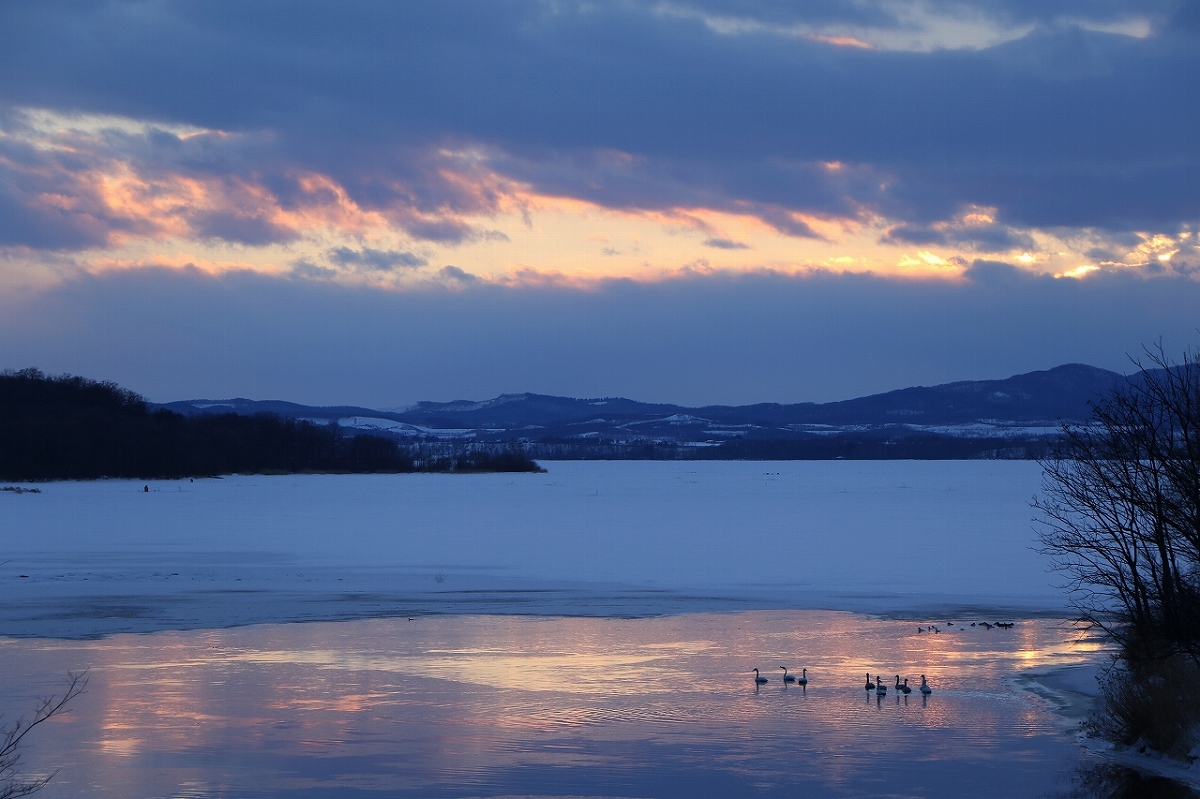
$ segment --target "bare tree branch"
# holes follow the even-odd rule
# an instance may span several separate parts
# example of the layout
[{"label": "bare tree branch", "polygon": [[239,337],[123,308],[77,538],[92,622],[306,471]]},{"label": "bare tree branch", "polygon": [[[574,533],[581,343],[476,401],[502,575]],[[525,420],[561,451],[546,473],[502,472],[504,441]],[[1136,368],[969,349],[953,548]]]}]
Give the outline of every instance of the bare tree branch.
[{"label": "bare tree branch", "polygon": [[1181,653],[1200,659],[1200,363],[1190,350],[1177,365],[1166,356],[1161,344],[1145,350],[1145,362],[1133,361],[1140,369],[1124,386],[1094,403],[1092,425],[1066,425],[1056,450],[1044,461],[1043,496],[1033,501],[1042,551],[1068,579],[1067,587],[1081,616],[1110,635],[1123,649],[1127,658],[1150,658]]},{"label": "bare tree branch", "polygon": [[66,705],[86,690],[88,678],[86,671],[81,673],[68,673],[68,684],[64,694],[38,698],[34,713],[29,718],[21,717],[10,723],[0,726],[0,799],[13,799],[30,795],[45,787],[57,772],[35,778],[23,778],[20,774],[22,747],[25,739],[31,731],[54,716],[66,712]]}]

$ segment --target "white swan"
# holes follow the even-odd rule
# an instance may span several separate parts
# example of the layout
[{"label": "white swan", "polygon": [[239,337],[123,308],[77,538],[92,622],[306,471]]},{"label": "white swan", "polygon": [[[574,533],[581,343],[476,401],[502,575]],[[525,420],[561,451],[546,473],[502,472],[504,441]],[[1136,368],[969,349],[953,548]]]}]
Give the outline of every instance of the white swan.
[{"label": "white swan", "polygon": [[912,689],[908,685],[908,679],[905,677],[903,685],[897,685],[897,690],[902,693],[906,695],[910,694]]},{"label": "white swan", "polygon": [[882,682],[882,677],[876,677],[876,694],[880,696],[886,695],[888,689],[886,685]]},{"label": "white swan", "polygon": [[768,678],[759,675],[759,671],[756,667],[753,671],[755,675],[755,684],[763,684],[768,682]]},{"label": "white swan", "polygon": [[922,694],[927,696],[932,693],[932,690],[927,683],[925,675],[921,675],[922,683],[919,689]]},{"label": "white swan", "polygon": [[802,670],[802,674],[801,678],[797,681],[800,686],[806,686],[808,682],[806,674],[806,668]]},{"label": "white swan", "polygon": [[865,686],[865,690],[869,692],[875,689],[875,685],[872,681],[869,673],[867,673],[867,681]]},{"label": "white swan", "polygon": [[796,682],[796,677],[793,675],[789,675],[785,666],[778,667],[784,670],[783,683],[789,683]]}]

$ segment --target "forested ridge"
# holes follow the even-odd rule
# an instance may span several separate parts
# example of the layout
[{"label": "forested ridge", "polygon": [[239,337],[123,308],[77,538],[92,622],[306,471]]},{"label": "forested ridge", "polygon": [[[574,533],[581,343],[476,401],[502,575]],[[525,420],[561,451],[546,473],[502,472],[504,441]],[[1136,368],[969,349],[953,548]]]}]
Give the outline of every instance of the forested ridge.
[{"label": "forested ridge", "polygon": [[0,480],[37,480],[115,478],[171,478],[239,473],[285,473],[308,472],[353,473],[536,471],[540,468],[520,451],[467,450],[432,459],[389,439],[370,435],[347,435],[335,425],[320,425],[270,414],[240,415],[234,413],[189,417],[164,409],[151,410],[144,398],[113,383],[69,375],[50,377],[35,369],[0,372]]}]

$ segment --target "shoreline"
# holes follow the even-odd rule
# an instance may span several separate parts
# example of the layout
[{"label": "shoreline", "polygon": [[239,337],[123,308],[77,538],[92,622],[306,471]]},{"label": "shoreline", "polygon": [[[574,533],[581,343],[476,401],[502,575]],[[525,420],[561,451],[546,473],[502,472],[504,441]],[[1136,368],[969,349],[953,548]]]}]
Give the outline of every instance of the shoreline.
[{"label": "shoreline", "polygon": [[1099,695],[1097,678],[1104,668],[1103,664],[1081,664],[1018,674],[1012,680],[1018,687],[1040,698],[1052,707],[1053,711],[1064,723],[1064,728],[1071,731],[1080,748],[1094,758],[1146,774],[1171,780],[1200,792],[1200,760],[1189,764],[1159,755],[1144,753],[1086,735],[1079,726],[1092,710]]}]

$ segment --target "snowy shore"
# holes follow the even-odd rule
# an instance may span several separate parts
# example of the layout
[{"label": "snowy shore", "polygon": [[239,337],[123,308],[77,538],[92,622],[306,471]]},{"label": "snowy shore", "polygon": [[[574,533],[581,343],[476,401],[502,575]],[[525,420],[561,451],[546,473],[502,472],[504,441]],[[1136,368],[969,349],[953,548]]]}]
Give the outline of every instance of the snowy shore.
[{"label": "snowy shore", "polygon": [[1088,737],[1078,726],[1091,712],[1099,696],[1098,678],[1102,672],[1104,664],[1085,664],[1045,670],[1018,675],[1014,680],[1016,684],[1049,702],[1068,727],[1077,731],[1076,738],[1081,747],[1099,759],[1144,773],[1166,778],[1183,784],[1200,791],[1200,759],[1188,763],[1158,755],[1150,751],[1143,752],[1131,747],[1117,746],[1097,738]]}]

